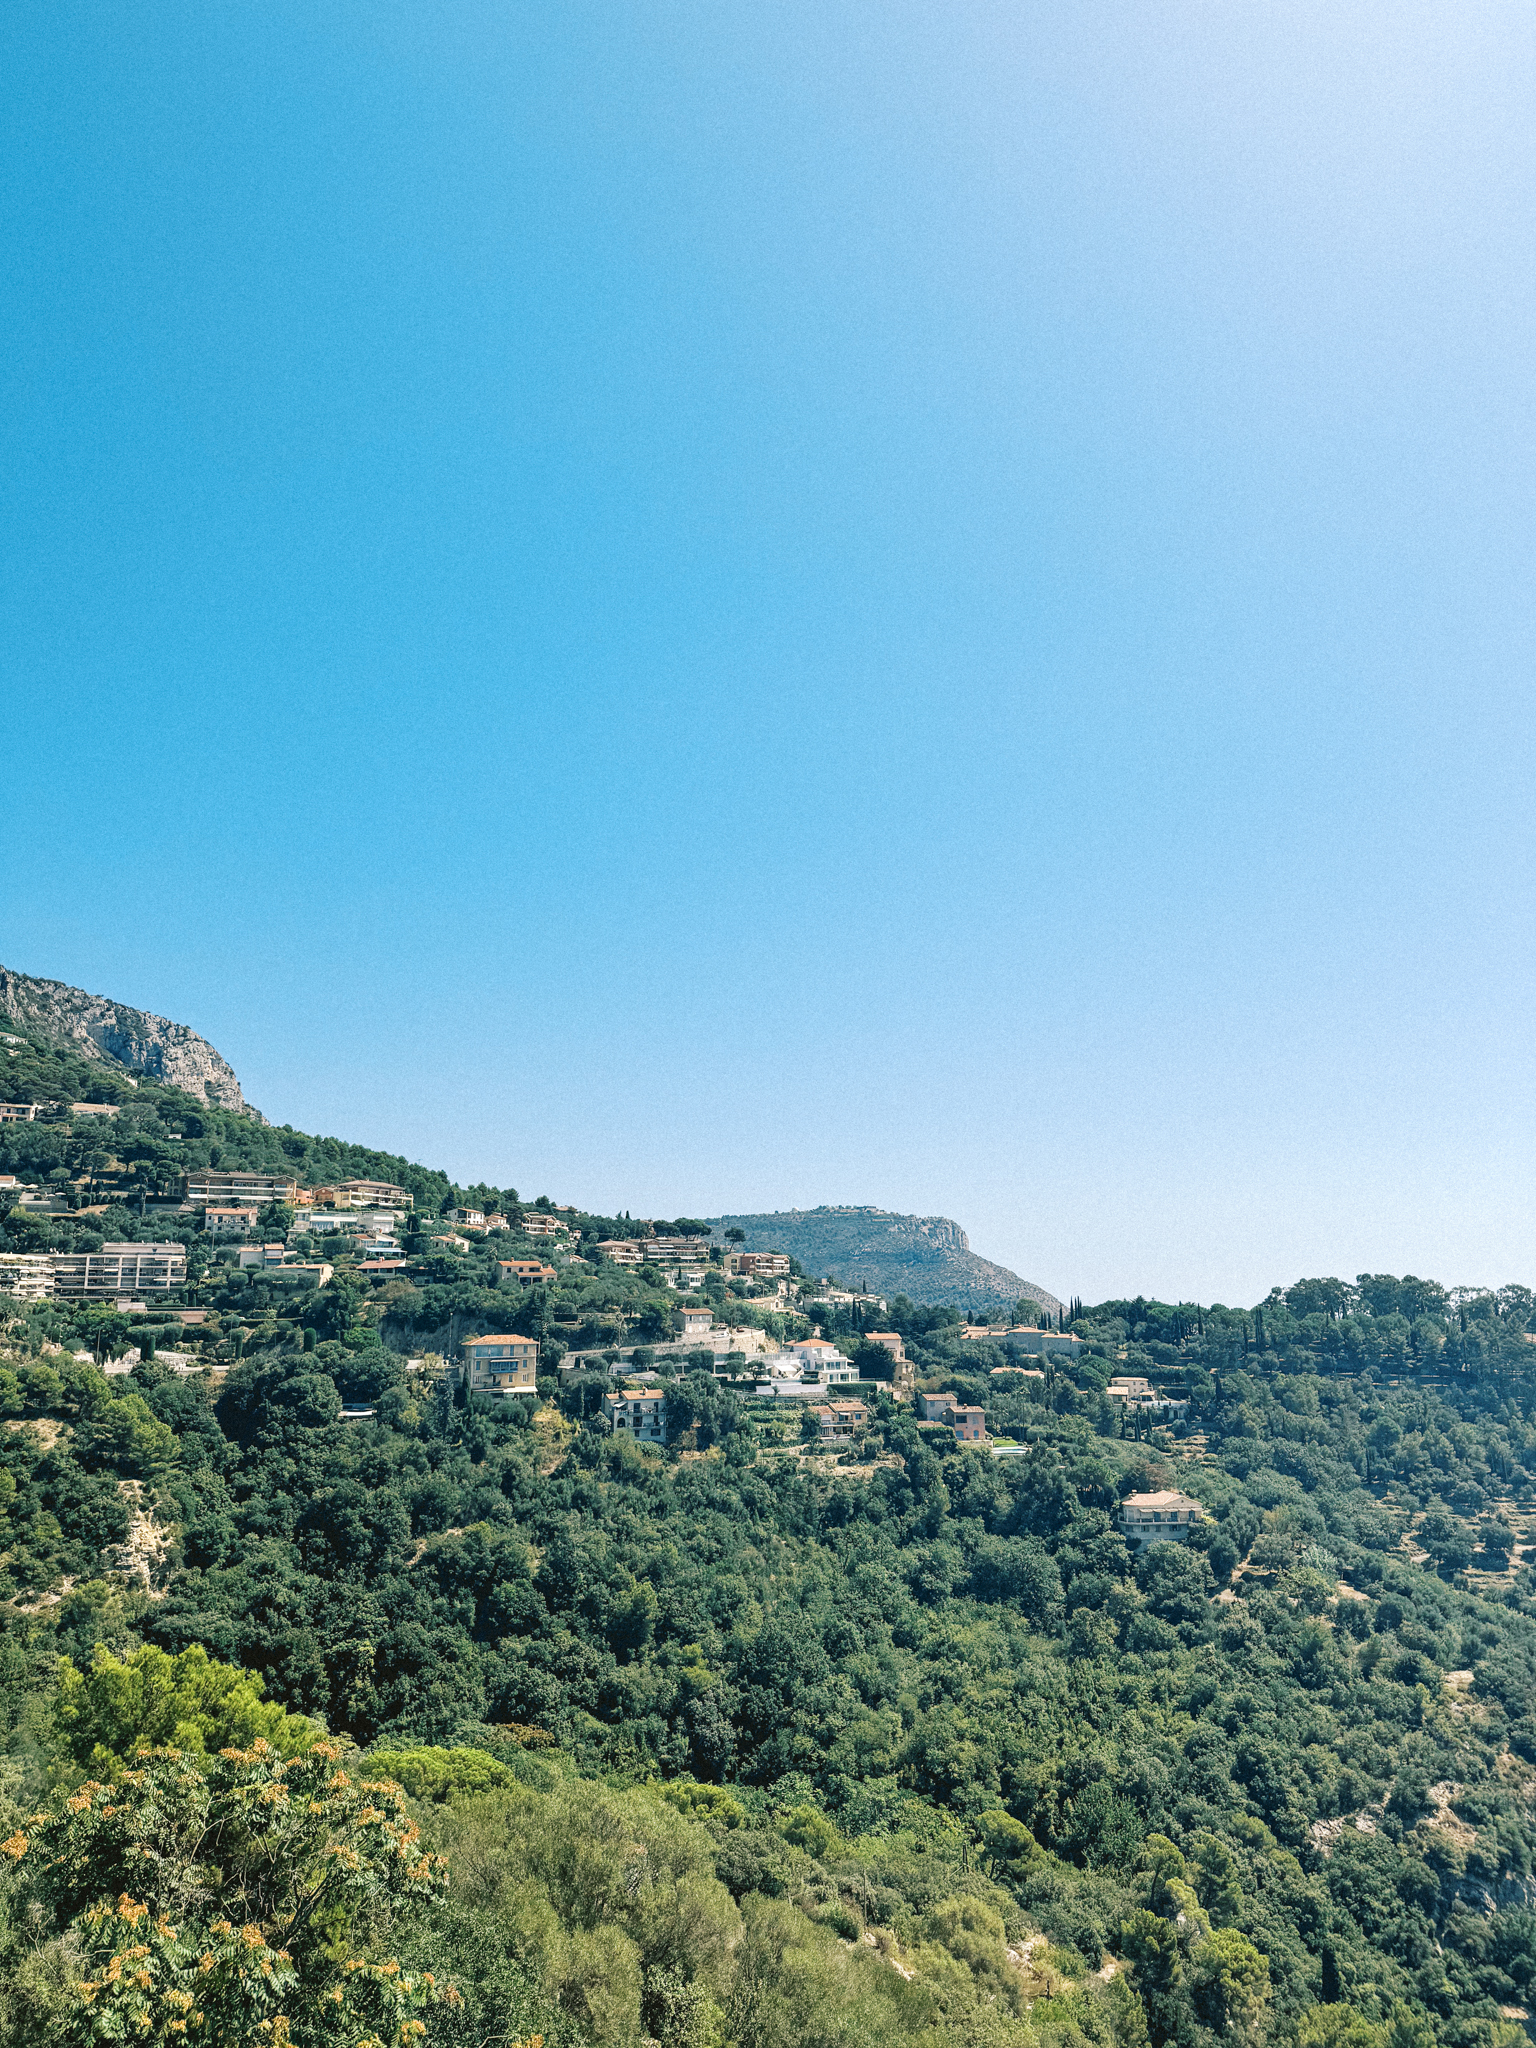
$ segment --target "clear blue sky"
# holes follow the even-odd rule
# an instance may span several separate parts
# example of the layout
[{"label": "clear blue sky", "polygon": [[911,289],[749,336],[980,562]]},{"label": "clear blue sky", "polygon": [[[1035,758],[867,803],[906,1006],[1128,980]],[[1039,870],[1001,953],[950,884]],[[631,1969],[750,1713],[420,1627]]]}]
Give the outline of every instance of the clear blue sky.
[{"label": "clear blue sky", "polygon": [[1532,1281],[1532,704],[1536,313],[1536,18],[1527,5],[1250,4],[584,0],[552,9],[397,0],[112,6],[17,0],[5,10],[0,460],[6,825],[0,960],[181,1018],[208,1034],[272,1118],[375,1143],[531,1193],[661,1215],[852,1201],[956,1216],[978,1248],[1058,1290],[1250,1301],[1305,1272],[1414,1271],[1450,1282]]}]

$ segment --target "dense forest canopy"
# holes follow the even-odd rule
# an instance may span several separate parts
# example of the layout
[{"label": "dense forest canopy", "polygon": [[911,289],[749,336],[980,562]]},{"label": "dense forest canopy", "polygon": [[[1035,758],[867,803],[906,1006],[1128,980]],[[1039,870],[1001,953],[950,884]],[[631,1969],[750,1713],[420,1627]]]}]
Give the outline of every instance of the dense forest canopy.
[{"label": "dense forest canopy", "polygon": [[[977,2044],[1517,2048],[1536,1992],[1536,1392],[1532,1294],[1377,1275],[1296,1281],[1248,1308],[1131,1299],[1073,1308],[1078,1355],[1030,1360],[964,1332],[958,1307],[888,1304],[919,1384],[984,1408],[990,1445],[917,1419],[861,1306],[704,1275],[717,1319],[784,1338],[821,1328],[860,1368],[867,1425],[835,1450],[676,1343],[678,1294],[655,1265],[615,1267],[595,1247],[653,1226],[567,1211],[564,1249],[524,1229],[532,1204],[364,1149],[268,1126],[25,1044],[8,1055],[8,1101],[114,1101],[118,1115],[0,1124],[0,1171],[61,1194],[55,1215],[10,1211],[0,1251],[179,1236],[191,1252],[187,1292],[138,1312],[78,1302],[9,1303],[0,1359],[0,1853],[0,2039],[273,2040],[394,2039],[623,2044]],[[406,1269],[373,1274],[344,1246],[320,1289],[241,1272],[170,1202],[196,1166],[392,1180],[414,1195]],[[457,1339],[491,1329],[539,1339],[538,1398],[489,1402],[436,1369]],[[666,1391],[670,1446],[627,1443],[599,1426],[602,1396],[649,1359]],[[1204,1504],[1188,1542],[1128,1550],[1118,1513],[1126,1495],[1169,1487]],[[1130,1374],[1189,1406],[1172,1429],[1136,1416],[1105,1389]],[[509,1283],[500,1262],[550,1254],[553,1281]],[[504,1214],[507,1231],[449,1229],[457,1208]]]}]

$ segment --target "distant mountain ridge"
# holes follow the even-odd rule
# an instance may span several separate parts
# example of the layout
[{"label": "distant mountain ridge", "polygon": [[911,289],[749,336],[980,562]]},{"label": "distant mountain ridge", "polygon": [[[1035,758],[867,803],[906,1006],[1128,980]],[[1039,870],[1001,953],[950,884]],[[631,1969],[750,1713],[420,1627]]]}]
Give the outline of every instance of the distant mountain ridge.
[{"label": "distant mountain ridge", "polygon": [[814,1274],[834,1274],[845,1283],[857,1280],[873,1291],[893,1296],[899,1292],[920,1303],[1012,1309],[1017,1299],[1029,1299],[1054,1315],[1064,1306],[1050,1291],[971,1251],[965,1231],[953,1219],[899,1214],[874,1207],[826,1207],[805,1211],[727,1215],[709,1219],[716,1242],[732,1227],[746,1232],[746,1249],[786,1251]]},{"label": "distant mountain ridge", "polygon": [[189,1027],[56,981],[30,976],[0,967],[0,1011],[30,1035],[121,1071],[141,1073],[231,1110],[254,1116],[233,1070],[212,1045]]}]

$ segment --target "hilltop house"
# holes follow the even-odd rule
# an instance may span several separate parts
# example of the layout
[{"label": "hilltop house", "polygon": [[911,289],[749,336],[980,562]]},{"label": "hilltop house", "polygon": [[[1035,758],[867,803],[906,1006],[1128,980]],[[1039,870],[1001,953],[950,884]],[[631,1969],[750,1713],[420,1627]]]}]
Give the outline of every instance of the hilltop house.
[{"label": "hilltop house", "polygon": [[523,1214],[519,1227],[523,1235],[536,1238],[550,1238],[560,1235],[570,1236],[571,1226],[543,1212],[528,1211]]}]

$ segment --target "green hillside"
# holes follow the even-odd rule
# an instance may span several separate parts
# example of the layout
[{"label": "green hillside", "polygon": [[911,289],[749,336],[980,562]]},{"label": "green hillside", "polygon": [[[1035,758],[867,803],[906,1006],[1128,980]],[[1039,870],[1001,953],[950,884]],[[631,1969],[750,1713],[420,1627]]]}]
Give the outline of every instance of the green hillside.
[{"label": "green hillside", "polygon": [[[8,1053],[7,1101],[118,1100],[117,1119],[0,1124],[0,1171],[62,1191],[68,1215],[6,1215],[0,1252],[177,1234],[191,1247],[187,1293],[141,1312],[0,1297],[0,2039],[21,2044],[117,2040],[529,2042],[675,2048],[875,2048],[882,2043],[1185,2048],[1519,2048],[1536,1985],[1536,1576],[1526,1558],[1536,1492],[1535,1299],[1383,1276],[1297,1282],[1247,1310],[1123,1300],[1081,1313],[1082,1354],[1025,1379],[1000,1350],[959,1339],[954,1311],[897,1297],[888,1312],[924,1387],[982,1407],[999,1457],[893,1399],[889,1357],[849,1320],[824,1325],[866,1376],[855,1434],[824,1450],[800,1410],[712,1377],[674,1339],[679,1298],[655,1263],[613,1266],[595,1248],[640,1226],[574,1214],[561,1244],[523,1227],[550,1212],[365,1149],[268,1126],[28,1045]],[[407,1185],[418,1202],[402,1265],[377,1273],[331,1243],[324,1288],[243,1273],[164,1202],[186,1167],[281,1165],[309,1184],[362,1175]],[[435,1352],[494,1329],[538,1338],[538,1398],[492,1402],[441,1377]],[[613,1437],[596,1420],[604,1395],[653,1357],[672,1436],[665,1450]],[[1190,1538],[1131,1556],[1118,1526],[1124,1496],[1165,1487],[1204,1504]],[[699,1294],[720,1321],[795,1336],[810,1323],[711,1263]],[[1191,1404],[1175,1431],[1127,1425],[1104,1388],[1137,1373]],[[437,1221],[447,1206],[499,1211],[513,1227],[490,1234]],[[507,1280],[500,1261],[550,1257],[553,1282]]]}]

